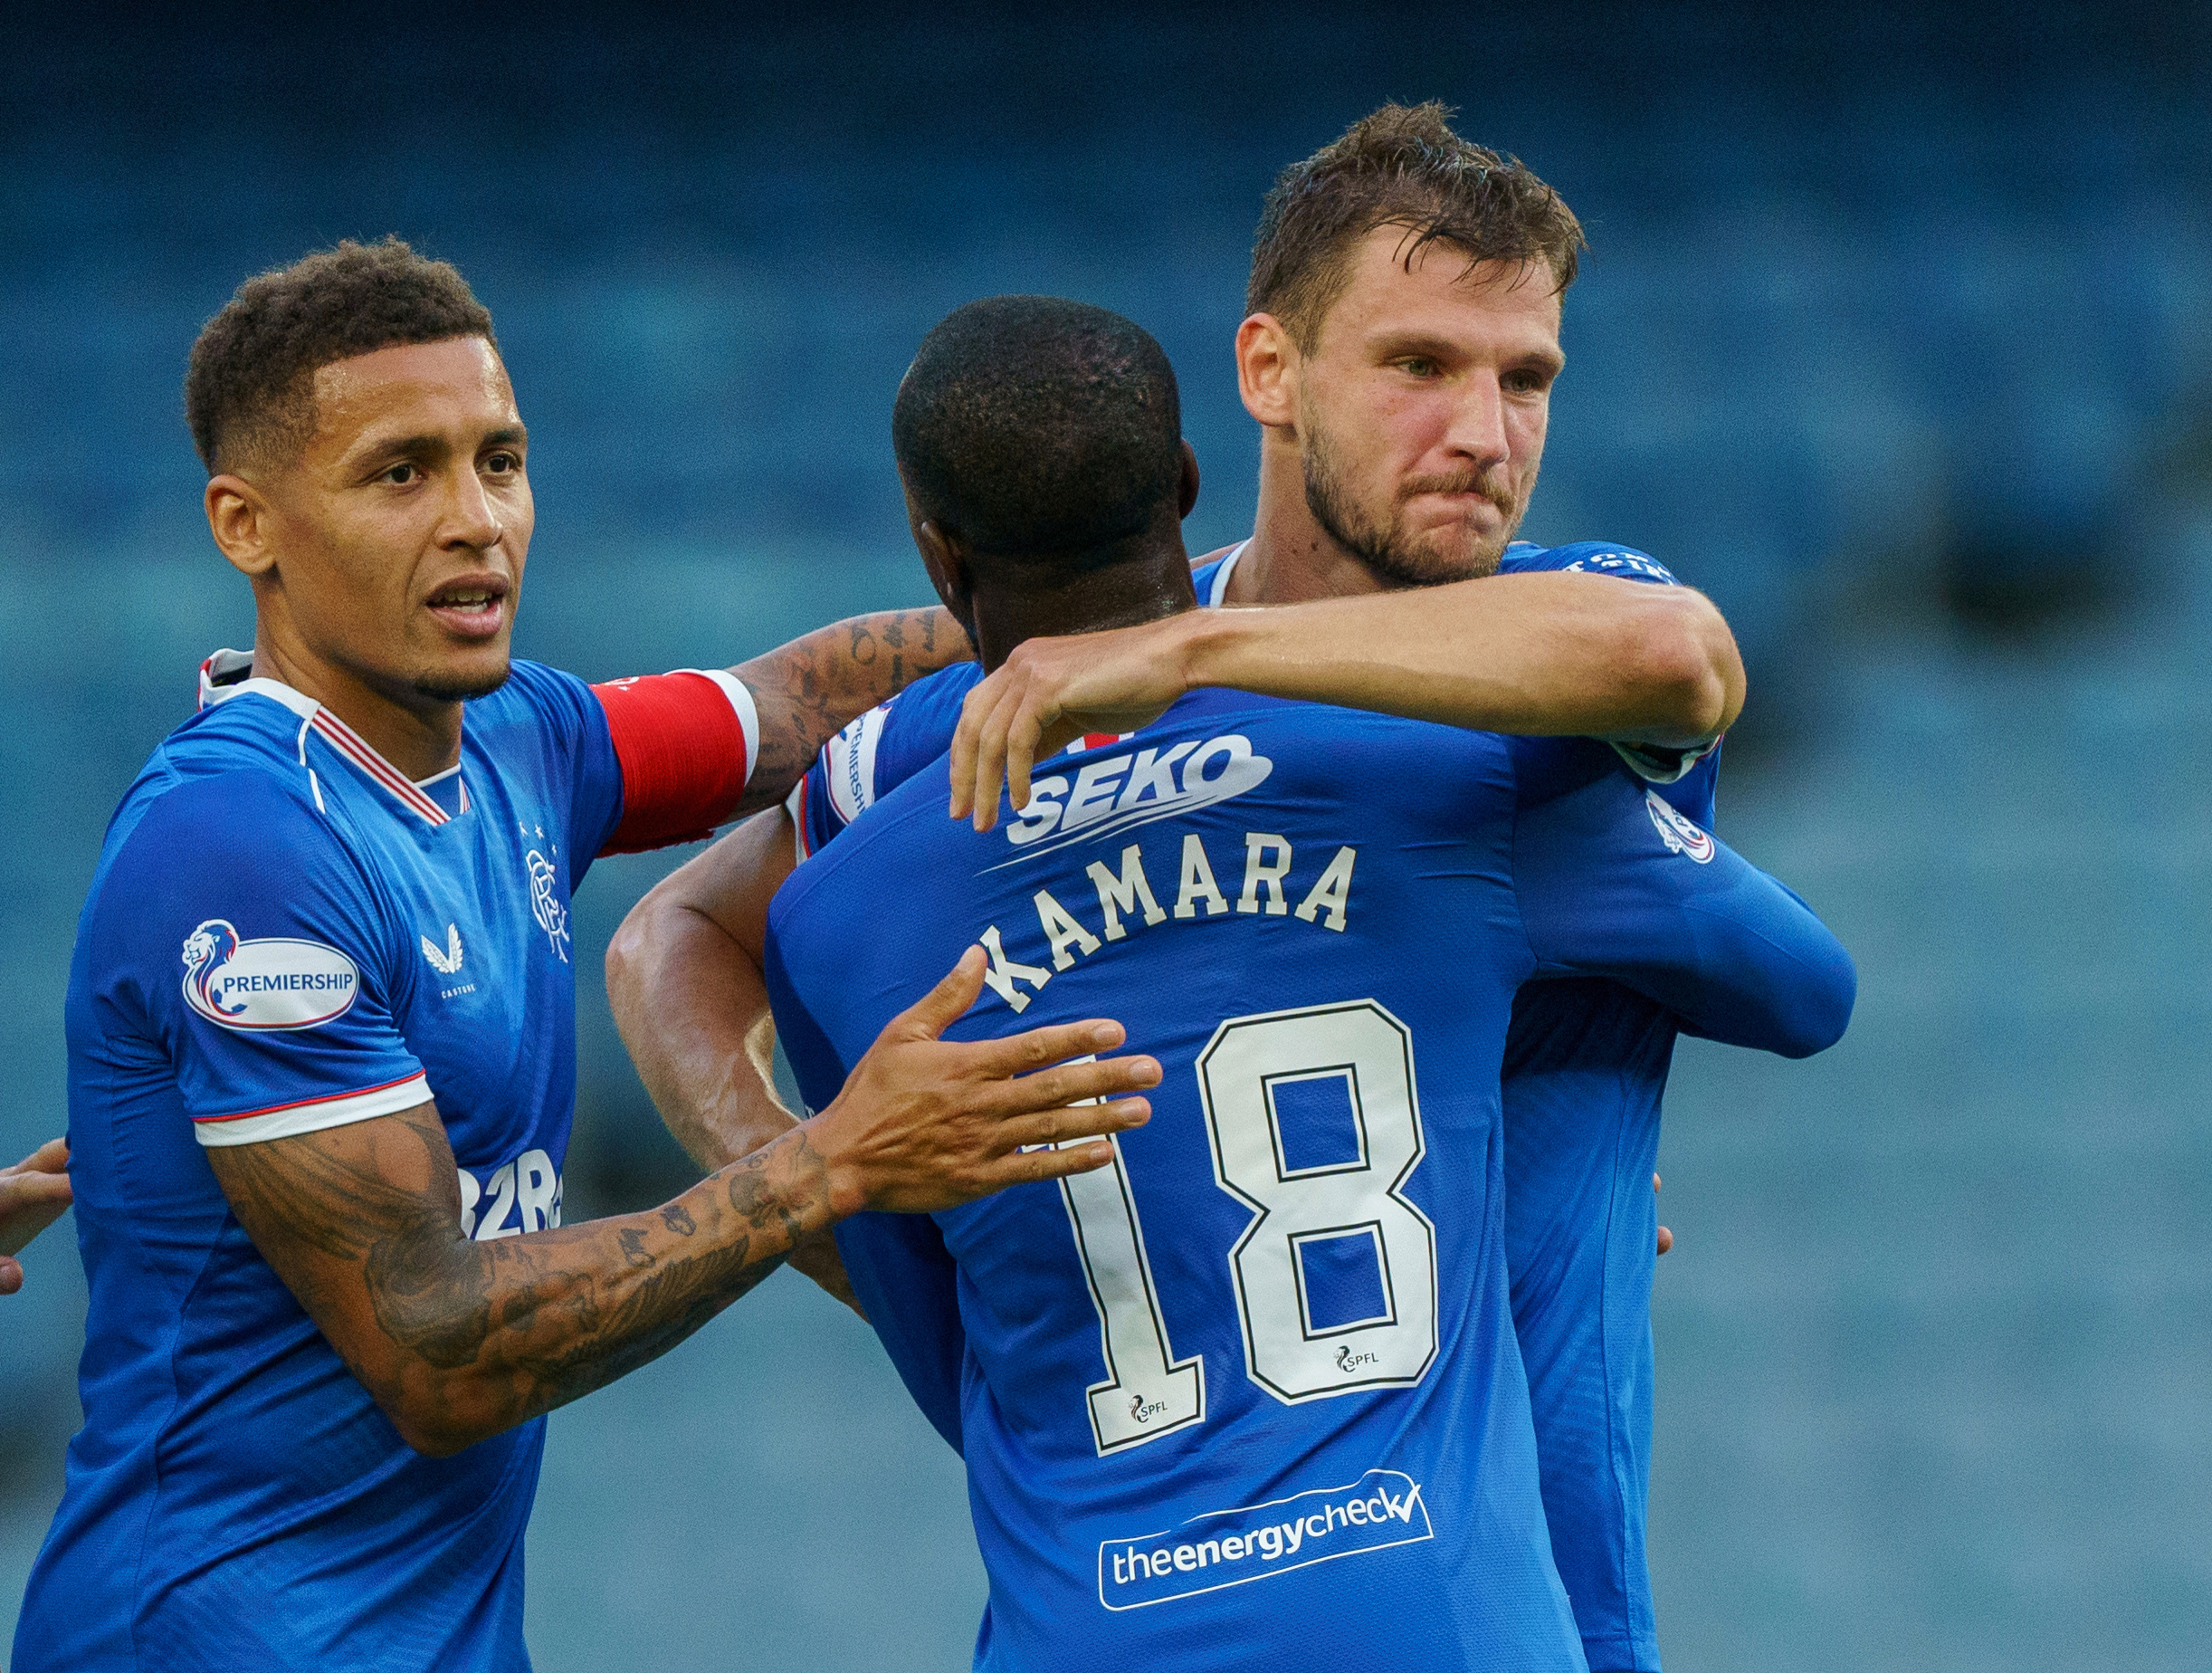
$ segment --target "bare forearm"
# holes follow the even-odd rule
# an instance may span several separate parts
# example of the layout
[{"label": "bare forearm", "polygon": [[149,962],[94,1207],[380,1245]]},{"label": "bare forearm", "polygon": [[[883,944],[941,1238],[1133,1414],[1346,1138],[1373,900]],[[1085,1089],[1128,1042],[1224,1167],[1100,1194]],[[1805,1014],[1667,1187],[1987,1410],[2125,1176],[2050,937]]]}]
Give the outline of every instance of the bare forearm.
[{"label": "bare forearm", "polygon": [[766,986],[752,956],[710,919],[684,904],[648,897],[623,925],[607,956],[608,994],[618,1031],[669,1132],[702,1169],[719,1169],[788,1132],[796,1119],[775,1095],[772,1073],[774,1036]]},{"label": "bare forearm", "polygon": [[921,676],[973,655],[965,634],[948,611],[932,607],[872,614],[835,623],[732,669],[753,694],[759,724],[758,757],[738,812],[749,813],[781,803],[828,740],[851,721]]},{"label": "bare forearm", "polygon": [[1189,686],[1225,686],[1476,729],[1529,734],[1595,735],[1673,746],[1702,744],[1732,722],[1744,695],[1741,664],[1725,623],[1702,594],[1604,578],[1551,574],[1498,578],[1404,592],[1263,609],[1191,613],[1176,623],[1185,638],[1185,680]]},{"label": "bare forearm", "polygon": [[367,1270],[378,1323],[396,1347],[398,1388],[377,1391],[385,1406],[433,1415],[426,1450],[453,1451],[568,1402],[669,1352],[775,1270],[796,1242],[831,1223],[828,1176],[804,1133],[795,1133],[708,1179],[661,1209],[521,1238],[427,1246],[405,1238],[390,1239],[369,1252]]},{"label": "bare forearm", "polygon": [[430,1454],[451,1453],[573,1399],[666,1352],[771,1272],[795,1241],[830,1223],[831,1174],[804,1133],[795,1133],[655,1210],[505,1238],[473,1242],[461,1231],[451,1152],[434,1109],[427,1105],[318,1143],[285,1142],[210,1151],[210,1162],[242,1223],[410,1444]]}]

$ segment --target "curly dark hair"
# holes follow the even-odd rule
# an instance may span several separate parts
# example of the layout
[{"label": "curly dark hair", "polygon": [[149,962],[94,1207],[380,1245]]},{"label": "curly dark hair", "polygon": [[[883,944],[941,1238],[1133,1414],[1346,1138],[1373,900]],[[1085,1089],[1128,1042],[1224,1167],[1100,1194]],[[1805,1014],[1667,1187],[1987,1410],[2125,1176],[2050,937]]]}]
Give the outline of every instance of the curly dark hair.
[{"label": "curly dark hair", "polygon": [[982,555],[1084,567],[1144,529],[1178,492],[1182,462],[1179,397],[1172,367],[1155,339],[1132,321],[1101,308],[1052,296],[1008,295],[977,301],[954,311],[926,336],[895,397],[893,450],[917,500],[930,515]]},{"label": "curly dark hair", "polygon": [[367,246],[349,240],[248,280],[201,331],[191,351],[185,387],[186,415],[198,454],[211,473],[247,462],[266,463],[296,453],[314,432],[313,373],[321,366],[387,347],[480,335],[497,348],[491,317],[454,266],[420,256],[395,235]]},{"label": "curly dark hair", "polygon": [[1407,263],[1429,244],[1446,244],[1464,253],[1471,265],[1488,261],[1545,262],[1559,292],[1572,283],[1586,243],[1578,221],[1558,194],[1516,158],[1464,140],[1448,126],[1454,111],[1438,101],[1414,106],[1385,104],[1315,154],[1284,169],[1265,199],[1254,242],[1246,300],[1246,311],[1275,314],[1303,349],[1314,346],[1323,318],[1349,282],[1350,251],[1378,225],[1404,225],[1409,235],[1400,255]]}]

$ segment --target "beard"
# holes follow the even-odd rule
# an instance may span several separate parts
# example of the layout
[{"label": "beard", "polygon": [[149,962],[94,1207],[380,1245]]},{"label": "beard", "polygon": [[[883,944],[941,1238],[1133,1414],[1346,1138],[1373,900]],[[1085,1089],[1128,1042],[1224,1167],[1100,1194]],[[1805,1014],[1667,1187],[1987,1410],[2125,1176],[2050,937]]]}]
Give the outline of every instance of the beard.
[{"label": "beard", "polygon": [[[1411,478],[1397,485],[1386,525],[1371,515],[1352,492],[1325,430],[1310,422],[1303,456],[1304,488],[1309,509],[1325,532],[1387,585],[1405,588],[1424,587],[1491,576],[1497,571],[1505,546],[1512,540],[1526,507],[1502,481],[1473,473]],[[1465,534],[1456,553],[1434,544],[1441,540],[1448,549],[1452,531],[1440,529],[1423,541],[1405,527],[1405,505],[1414,496],[1430,492],[1475,493],[1495,506],[1505,521],[1501,534],[1486,540]]]},{"label": "beard", "polygon": [[471,701],[489,695],[500,689],[509,679],[511,664],[503,661],[496,674],[487,673],[467,675],[457,673],[427,673],[417,675],[412,683],[412,690],[419,695],[441,703]]}]

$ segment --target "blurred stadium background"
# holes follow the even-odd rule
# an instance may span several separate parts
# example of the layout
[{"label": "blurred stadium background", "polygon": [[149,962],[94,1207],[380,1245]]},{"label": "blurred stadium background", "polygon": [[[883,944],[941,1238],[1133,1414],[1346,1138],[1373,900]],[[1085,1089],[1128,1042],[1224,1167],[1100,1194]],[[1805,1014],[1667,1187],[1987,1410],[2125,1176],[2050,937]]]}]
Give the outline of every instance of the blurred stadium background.
[{"label": "blurred stadium background", "polygon": [[[1591,231],[1532,534],[1642,545],[1720,598],[1750,656],[1753,702],[1724,775],[1723,829],[1823,911],[1861,961],[1862,1001],[1847,1041],[1804,1066],[1684,1046],[1669,1108],[1664,1213],[1683,1241],[1661,1267],[1654,1554],[1670,1667],[1723,1670],[2202,1668],[2212,1617],[2212,13],[2122,7],[1380,8],[899,9],[744,22],[727,10],[432,9],[327,22],[215,6],[169,15],[9,8],[0,85],[0,726],[9,955],[0,964],[0,1154],[12,1161],[64,1121],[61,987],[105,817],[147,750],[187,709],[197,657],[250,638],[250,601],[207,541],[177,389],[190,339],[245,273],[343,236],[397,232],[460,263],[495,313],[531,433],[539,521],[518,647],[593,677],[739,658],[839,614],[924,598],[888,462],[888,402],[914,342],[951,305],[999,291],[1062,292],[1128,311],[1174,355],[1206,480],[1194,550],[1248,529],[1254,445],[1228,358],[1255,207],[1273,172],[1386,97],[1447,99],[1467,134],[1519,152],[1564,191]],[[530,1645],[545,1673],[660,1662],[833,1669],[962,1668],[982,1591],[956,1463],[909,1408],[864,1329],[783,1276],[663,1362],[555,1418],[531,1549]],[[0,1648],[59,1486],[84,1302],[65,1224],[30,1249],[27,1291],[0,1304]],[[685,1178],[607,1023],[595,960],[580,957],[582,1083],[570,1215],[645,1204]],[[596,948],[665,861],[605,863],[578,902],[578,945]]]}]

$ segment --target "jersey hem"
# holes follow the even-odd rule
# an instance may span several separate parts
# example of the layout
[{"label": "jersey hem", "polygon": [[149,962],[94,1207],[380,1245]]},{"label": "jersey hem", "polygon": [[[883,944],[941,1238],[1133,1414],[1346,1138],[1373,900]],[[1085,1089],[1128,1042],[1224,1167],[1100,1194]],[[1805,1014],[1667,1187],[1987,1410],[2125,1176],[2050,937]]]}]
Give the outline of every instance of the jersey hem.
[{"label": "jersey hem", "polygon": [[401,1079],[348,1093],[334,1094],[232,1114],[194,1118],[195,1135],[204,1147],[227,1147],[298,1135],[394,1114],[431,1100],[425,1074],[419,1071]]}]

